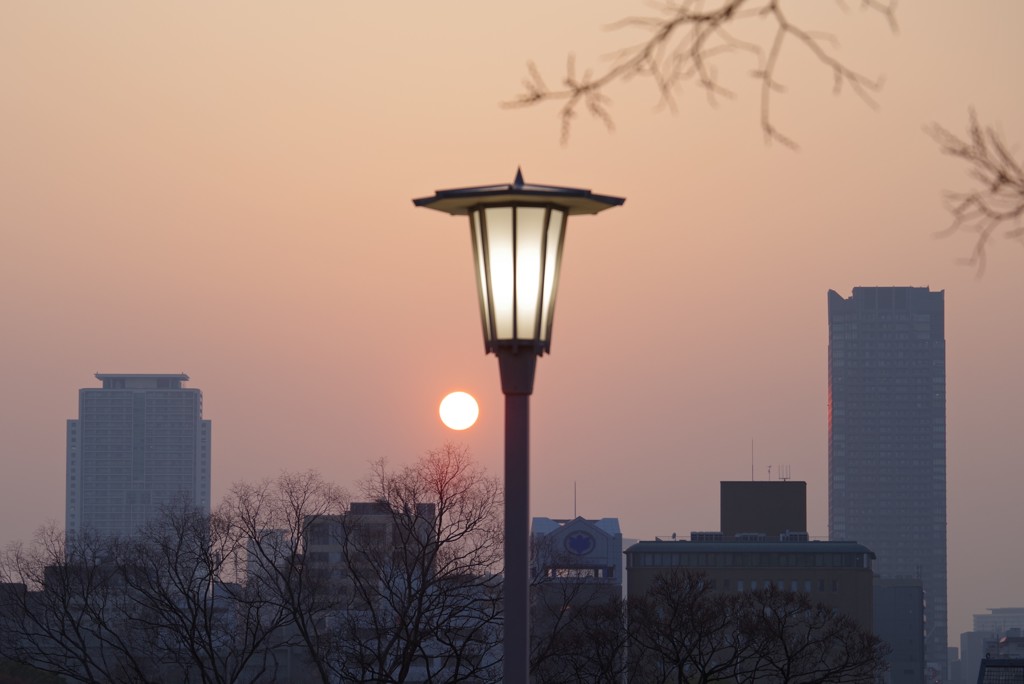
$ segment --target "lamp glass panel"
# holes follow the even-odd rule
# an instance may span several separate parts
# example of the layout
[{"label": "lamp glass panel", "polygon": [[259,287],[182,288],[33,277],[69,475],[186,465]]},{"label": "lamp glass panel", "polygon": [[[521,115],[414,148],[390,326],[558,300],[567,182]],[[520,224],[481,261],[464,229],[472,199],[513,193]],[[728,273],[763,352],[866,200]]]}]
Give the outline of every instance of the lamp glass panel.
[{"label": "lamp glass panel", "polygon": [[518,207],[516,221],[516,338],[522,340],[538,340],[538,321],[543,270],[542,258],[544,242],[546,207]]},{"label": "lamp glass panel", "polygon": [[485,211],[487,262],[487,282],[490,288],[496,339],[513,339],[514,294],[515,266],[513,248],[513,207],[489,207]]},{"label": "lamp glass panel", "polygon": [[489,295],[487,288],[487,279],[486,264],[484,256],[484,245],[482,231],[480,211],[472,211],[471,216],[471,228],[472,242],[476,267],[476,275],[483,329],[485,341],[491,341],[491,323]]},{"label": "lamp glass panel", "polygon": [[549,342],[556,293],[558,281],[558,270],[560,263],[560,250],[563,244],[562,239],[565,223],[565,214],[563,210],[552,209],[549,218],[549,225],[546,234],[545,265],[543,273],[544,278],[540,338],[545,342]]}]

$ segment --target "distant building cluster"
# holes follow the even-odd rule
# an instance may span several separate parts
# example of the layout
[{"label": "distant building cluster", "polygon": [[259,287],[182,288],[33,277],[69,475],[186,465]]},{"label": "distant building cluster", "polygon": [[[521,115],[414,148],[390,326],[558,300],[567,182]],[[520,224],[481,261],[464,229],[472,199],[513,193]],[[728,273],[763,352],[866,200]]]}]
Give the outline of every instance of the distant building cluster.
[{"label": "distant building cluster", "polygon": [[[806,483],[796,480],[721,482],[719,530],[691,532],[688,539],[653,539],[624,546],[618,518],[533,519],[534,630],[554,630],[567,611],[605,601],[646,596],[659,578],[673,572],[699,573],[703,588],[734,595],[767,590],[803,595],[873,631],[890,647],[886,684],[972,684],[987,661],[993,674],[1002,660],[1024,657],[1024,608],[1002,608],[975,617],[975,631],[962,635],[958,659],[947,665],[946,471],[946,396],[943,292],[915,287],[856,287],[849,298],[828,292],[828,541],[809,540]],[[69,542],[88,532],[103,537],[129,537],[157,518],[165,507],[184,503],[203,513],[210,513],[211,422],[203,417],[202,392],[185,386],[186,374],[99,374],[102,387],[80,389],[78,418],[67,421],[67,534]],[[354,599],[372,563],[401,556],[403,544],[425,542],[415,530],[395,528],[394,512],[383,502],[354,503],[345,515],[325,515],[311,521],[302,536],[302,570],[331,584],[337,595]],[[352,537],[377,539],[383,555],[356,558],[348,551]],[[432,507],[407,511],[429,536],[436,512]],[[258,577],[274,571],[250,548],[248,576]],[[277,533],[283,546],[294,531],[268,529],[260,538],[271,549]],[[488,584],[482,584],[479,597],[486,601]]]},{"label": "distant building cluster", "polygon": [[960,635],[959,659],[955,660],[950,682],[956,684],[1024,684],[1024,606],[989,609],[987,613],[973,615],[973,630]]},{"label": "distant building cluster", "polygon": [[626,549],[629,597],[643,594],[658,576],[674,569],[699,570],[720,591],[742,592],[768,587],[803,593],[872,627],[890,646],[890,667],[885,676],[889,684],[918,684],[949,681],[947,643],[946,496],[946,411],[944,294],[917,287],[857,287],[848,299],[831,290],[828,295],[829,542],[808,541],[805,482],[722,482],[720,531],[691,533],[689,540],[643,541]]}]

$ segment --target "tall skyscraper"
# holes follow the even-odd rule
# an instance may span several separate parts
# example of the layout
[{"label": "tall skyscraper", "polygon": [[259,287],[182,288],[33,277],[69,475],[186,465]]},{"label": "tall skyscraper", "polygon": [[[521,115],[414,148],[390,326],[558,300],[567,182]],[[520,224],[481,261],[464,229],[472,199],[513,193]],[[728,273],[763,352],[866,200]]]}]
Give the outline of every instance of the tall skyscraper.
[{"label": "tall skyscraper", "polygon": [[107,536],[128,536],[159,515],[164,507],[187,501],[207,513],[210,509],[211,424],[202,418],[202,392],[181,385],[190,378],[184,374],[98,374],[103,388],[84,388],[79,391],[79,418],[67,422],[66,511],[66,528],[69,540],[86,530]]},{"label": "tall skyscraper", "polygon": [[828,291],[829,338],[829,531],[831,540],[855,540],[876,552],[876,572],[883,578],[919,578],[925,593],[925,655],[928,666],[944,674],[947,650],[946,409],[944,314],[944,292],[914,287],[857,287],[849,299]]}]

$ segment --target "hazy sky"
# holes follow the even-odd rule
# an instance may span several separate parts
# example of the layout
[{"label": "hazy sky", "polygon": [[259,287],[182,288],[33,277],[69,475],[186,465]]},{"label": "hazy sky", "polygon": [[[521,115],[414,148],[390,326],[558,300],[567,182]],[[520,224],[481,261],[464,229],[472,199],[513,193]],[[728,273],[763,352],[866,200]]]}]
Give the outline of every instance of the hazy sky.
[{"label": "hazy sky", "polygon": [[[947,311],[950,636],[955,644],[975,611],[1023,604],[1021,516],[1024,248],[999,242],[983,280],[955,262],[973,246],[968,235],[934,239],[947,222],[941,191],[966,186],[963,168],[940,155],[921,127],[933,121],[963,131],[970,105],[1023,150],[1024,101],[1017,72],[1024,57],[1024,4],[1016,0],[933,0],[901,3],[898,36],[873,14],[816,3],[812,26],[836,31],[846,61],[887,81],[875,112],[849,93],[833,97],[830,74],[794,45],[779,68],[788,92],[775,103],[775,122],[803,146],[800,152],[763,144],[750,61],[726,60],[721,73],[737,94],[712,109],[699,91],[686,90],[676,116],[660,109],[651,84],[636,80],[611,90],[616,132],[582,118],[561,147],[556,107],[506,111],[531,57],[555,84],[570,50],[589,63],[636,38],[601,27],[648,5],[617,0],[257,3],[91,1],[86,3],[6,2],[0,10],[0,338],[0,543],[28,538],[45,519],[64,520],[64,421],[77,413],[77,391],[101,372],[187,372],[204,393],[205,415],[213,421],[215,501],[234,480],[271,477],[283,469],[316,469],[340,483],[352,483],[380,456],[400,465],[451,438],[466,443],[491,472],[500,473],[502,406],[496,361],[483,353],[466,221],[413,207],[410,200],[443,188],[511,181],[519,164],[528,182],[573,185],[628,198],[624,207],[570,222],[551,356],[540,360],[532,408],[533,514],[571,516],[575,480],[581,516],[618,516],[627,538],[718,528],[718,481],[750,478],[750,439],[755,441],[756,478],[783,463],[808,486],[811,535],[827,535],[826,292],[861,285],[916,285],[945,290]],[[483,416],[468,433],[451,433],[435,417],[440,397],[457,388],[479,398]]]}]

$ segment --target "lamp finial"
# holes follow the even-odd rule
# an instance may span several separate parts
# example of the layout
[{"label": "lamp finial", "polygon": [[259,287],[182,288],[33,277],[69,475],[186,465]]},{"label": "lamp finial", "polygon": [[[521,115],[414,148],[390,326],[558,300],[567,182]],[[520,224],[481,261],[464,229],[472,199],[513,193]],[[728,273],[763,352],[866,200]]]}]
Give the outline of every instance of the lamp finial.
[{"label": "lamp finial", "polygon": [[514,187],[521,188],[524,184],[523,175],[522,177],[521,167],[517,167],[517,173],[513,185]]}]

